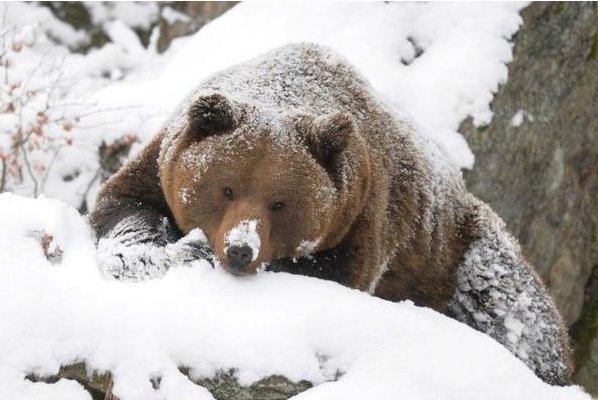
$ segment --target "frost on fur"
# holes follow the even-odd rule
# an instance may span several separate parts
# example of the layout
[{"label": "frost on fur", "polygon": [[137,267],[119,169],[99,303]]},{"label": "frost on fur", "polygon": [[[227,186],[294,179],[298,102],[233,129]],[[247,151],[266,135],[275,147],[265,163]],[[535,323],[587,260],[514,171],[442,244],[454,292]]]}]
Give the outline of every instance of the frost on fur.
[{"label": "frost on fur", "polygon": [[170,234],[168,222],[164,219],[161,231],[155,231],[142,219],[135,216],[130,216],[119,222],[105,238],[101,238],[98,243],[98,266],[105,277],[112,279],[137,281],[162,277],[171,266],[200,259],[211,260],[211,252],[205,236],[201,230],[197,229],[192,230],[189,234],[175,242],[160,246],[159,242],[168,238]]},{"label": "frost on fur", "polygon": [[542,379],[552,384],[564,385],[569,383],[571,371],[564,361],[568,359],[569,351],[566,340],[560,335],[564,328],[549,295],[531,268],[526,263],[514,238],[505,232],[504,223],[490,212],[480,218],[479,224],[483,233],[479,239],[472,244],[457,272],[457,288],[455,294],[448,307],[451,314],[457,319],[480,331],[489,335],[502,344],[520,359]]}]

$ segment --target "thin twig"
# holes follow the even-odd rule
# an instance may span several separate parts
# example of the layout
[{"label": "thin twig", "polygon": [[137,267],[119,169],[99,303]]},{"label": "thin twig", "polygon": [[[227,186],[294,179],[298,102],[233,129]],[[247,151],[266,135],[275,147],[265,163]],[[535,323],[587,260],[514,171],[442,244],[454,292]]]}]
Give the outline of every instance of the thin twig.
[{"label": "thin twig", "polygon": [[21,147],[24,163],[26,167],[28,173],[33,182],[34,186],[34,197],[38,197],[38,182],[33,171],[28,158],[27,151],[22,143]]},{"label": "thin twig", "polygon": [[97,169],[94,175],[90,181],[89,182],[85,190],[82,195],[81,206],[80,204],[79,211],[82,213],[87,211],[87,202],[86,198],[89,193],[95,182],[99,177],[102,169],[100,165]]},{"label": "thin twig", "polygon": [[42,179],[41,188],[41,192],[43,193],[45,189],[45,185],[49,175],[52,167],[60,152],[63,146],[61,145],[56,148],[56,149],[50,162]]},{"label": "thin twig", "polygon": [[[25,145],[28,139],[24,141],[22,140],[23,134],[23,115],[22,117],[23,109],[24,102],[20,101],[19,110],[19,124],[17,134],[17,145],[16,152],[15,156],[18,156],[18,150],[20,149],[22,153],[23,158],[26,169],[34,185],[34,197],[37,197],[38,193],[38,182],[33,171],[30,163]],[[28,138],[32,135],[30,133],[27,138]]]}]

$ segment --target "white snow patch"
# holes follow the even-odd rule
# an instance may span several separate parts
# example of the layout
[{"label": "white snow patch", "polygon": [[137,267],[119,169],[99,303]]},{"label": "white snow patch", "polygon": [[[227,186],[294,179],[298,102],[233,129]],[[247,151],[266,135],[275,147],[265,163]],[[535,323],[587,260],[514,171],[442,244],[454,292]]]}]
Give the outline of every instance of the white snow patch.
[{"label": "white snow patch", "polygon": [[162,9],[162,16],[167,23],[171,25],[179,21],[183,22],[187,22],[191,21],[190,17],[176,10],[169,6],[167,6]]},{"label": "white snow patch", "polygon": [[121,46],[123,50],[131,55],[138,57],[142,56],[145,50],[139,38],[133,30],[121,21],[115,21],[107,26],[106,31],[111,40]]},{"label": "white snow patch", "polygon": [[534,120],[534,116],[528,112],[522,109],[519,109],[513,116],[511,120],[510,125],[514,127],[520,127],[524,121],[526,119],[531,122],[535,121]]},{"label": "white snow patch", "polygon": [[159,7],[157,2],[124,1],[120,2],[107,2],[87,1],[83,2],[90,13],[94,23],[104,25],[109,24],[116,20],[121,21],[131,28],[149,29],[152,22],[154,22],[158,19]]},{"label": "white snow patch", "polygon": [[382,277],[389,269],[388,265],[389,261],[390,260],[385,260],[378,268],[377,273],[375,277],[370,284],[368,291],[370,294],[374,294],[375,291],[379,282]]},{"label": "white snow patch", "polygon": [[184,187],[180,189],[179,193],[179,197],[182,203],[187,205],[188,204],[189,204],[191,196],[191,191],[188,187]]},{"label": "white snow patch", "polygon": [[313,240],[306,240],[302,241],[296,249],[296,253],[306,256],[313,254],[316,248],[320,242],[322,238],[320,237]]},{"label": "white snow patch", "polygon": [[242,247],[247,246],[252,249],[252,261],[256,260],[260,250],[261,242],[260,237],[257,231],[258,222],[260,221],[253,219],[251,220],[243,220],[236,226],[226,233],[225,240],[225,253],[229,247],[236,246]]},{"label": "white snow patch", "polygon": [[525,111],[521,109],[514,114],[511,120],[511,126],[516,127],[520,127],[523,122],[525,114]]},{"label": "white snow patch", "polygon": [[[15,400],[90,399],[77,382],[61,381],[56,384],[32,383],[22,378],[32,372],[42,376],[57,374],[59,366],[84,360],[91,370],[112,371],[114,379],[114,394],[122,400],[147,400],[214,399],[207,391],[191,383],[176,367],[183,366],[190,368],[194,376],[212,376],[220,370],[235,368],[243,385],[273,374],[282,374],[295,381],[307,379],[317,386],[293,398],[302,400],[361,399],[510,399],[590,400],[579,387],[554,387],[542,382],[520,361],[489,337],[429,309],[415,307],[411,302],[391,303],[331,282],[287,274],[268,272],[240,279],[201,260],[191,263],[192,268],[173,268],[163,278],[139,283],[104,280],[98,272],[91,234],[83,218],[73,209],[53,200],[24,198],[4,193],[0,198],[0,288],[0,398]],[[53,265],[45,259],[39,243],[26,234],[35,230],[51,232],[63,247],[64,255],[61,264]],[[159,390],[153,389],[149,380],[160,376],[162,384]],[[328,382],[338,370],[345,372],[338,381]],[[190,240],[204,238],[200,231],[190,232]]]}]

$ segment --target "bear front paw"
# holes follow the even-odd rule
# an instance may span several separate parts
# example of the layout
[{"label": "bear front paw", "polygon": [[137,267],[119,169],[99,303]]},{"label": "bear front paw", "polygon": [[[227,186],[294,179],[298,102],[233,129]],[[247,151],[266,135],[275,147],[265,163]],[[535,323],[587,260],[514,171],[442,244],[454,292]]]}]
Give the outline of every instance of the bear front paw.
[{"label": "bear front paw", "polygon": [[207,239],[203,232],[199,229],[194,229],[185,236],[176,242],[166,245],[166,252],[171,260],[176,263],[185,263],[200,260],[205,260],[212,264],[213,252],[210,247]]},{"label": "bear front paw", "polygon": [[124,244],[115,239],[107,238],[102,238],[98,243],[98,263],[101,273],[107,278],[112,279],[137,281],[162,277],[171,265],[171,261],[163,249],[152,244]]}]

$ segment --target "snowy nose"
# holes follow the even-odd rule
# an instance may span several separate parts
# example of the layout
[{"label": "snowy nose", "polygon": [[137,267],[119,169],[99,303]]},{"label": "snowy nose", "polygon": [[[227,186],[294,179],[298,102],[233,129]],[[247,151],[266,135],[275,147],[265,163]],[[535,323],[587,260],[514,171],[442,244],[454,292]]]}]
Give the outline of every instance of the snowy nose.
[{"label": "snowy nose", "polygon": [[226,253],[230,268],[236,272],[244,272],[243,269],[252,261],[253,253],[252,249],[249,246],[246,245],[242,246],[232,246],[227,249]]}]

